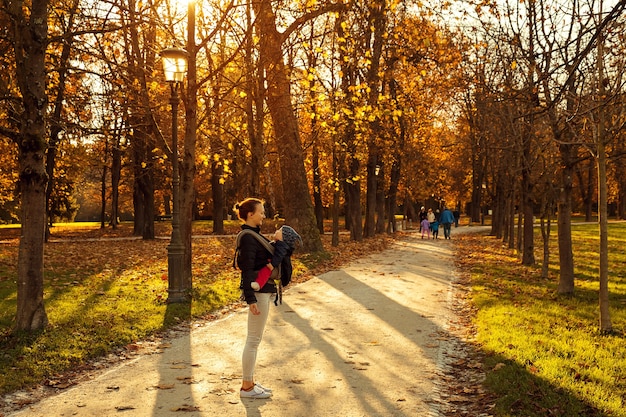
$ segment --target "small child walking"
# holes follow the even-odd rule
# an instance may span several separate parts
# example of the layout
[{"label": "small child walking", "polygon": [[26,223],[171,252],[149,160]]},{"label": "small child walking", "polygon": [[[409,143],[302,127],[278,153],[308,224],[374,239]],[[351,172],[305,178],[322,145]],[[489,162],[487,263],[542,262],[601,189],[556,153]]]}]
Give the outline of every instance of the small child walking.
[{"label": "small child walking", "polygon": [[424,234],[426,233],[429,240],[430,238],[430,224],[428,220],[426,218],[422,220],[420,225],[421,227],[421,236],[423,240],[424,238]]},{"label": "small child walking", "polygon": [[255,281],[250,284],[253,290],[258,291],[266,284],[270,277],[273,269],[284,263],[282,261],[288,261],[289,272],[284,267],[282,273],[291,275],[291,263],[290,258],[294,251],[297,243],[302,244],[302,239],[298,233],[290,226],[284,225],[276,231],[274,235],[274,241],[271,242],[275,249],[274,254],[268,264],[259,271],[255,280]]},{"label": "small child walking", "polygon": [[438,235],[439,223],[436,219],[434,222],[430,223],[433,235],[433,239],[438,239]]}]

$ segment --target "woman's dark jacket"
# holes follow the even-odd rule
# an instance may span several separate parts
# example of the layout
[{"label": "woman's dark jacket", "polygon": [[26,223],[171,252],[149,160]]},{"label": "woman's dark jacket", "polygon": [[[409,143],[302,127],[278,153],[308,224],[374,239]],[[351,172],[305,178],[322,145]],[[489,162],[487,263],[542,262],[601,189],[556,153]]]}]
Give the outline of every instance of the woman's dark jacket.
[{"label": "woman's dark jacket", "polygon": [[[251,288],[251,283],[255,281],[258,271],[262,269],[272,258],[272,254],[253,236],[245,233],[241,238],[237,260],[238,267],[241,271],[243,296],[247,304],[251,304],[256,303],[255,291]],[[264,293],[277,293],[276,288],[272,280],[268,280],[268,282],[258,291]],[[260,227],[252,227],[245,224],[240,228],[251,230],[262,236],[262,239],[269,240],[260,234]]]}]

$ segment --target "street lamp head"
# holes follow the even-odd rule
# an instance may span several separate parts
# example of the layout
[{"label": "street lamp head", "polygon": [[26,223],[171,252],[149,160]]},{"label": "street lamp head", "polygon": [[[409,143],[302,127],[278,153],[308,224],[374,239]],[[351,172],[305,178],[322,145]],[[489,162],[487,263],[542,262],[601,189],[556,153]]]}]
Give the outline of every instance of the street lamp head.
[{"label": "street lamp head", "polygon": [[188,54],[186,50],[173,47],[165,49],[160,52],[162,59],[164,72],[166,81],[171,82],[181,82],[183,81],[187,71]]}]

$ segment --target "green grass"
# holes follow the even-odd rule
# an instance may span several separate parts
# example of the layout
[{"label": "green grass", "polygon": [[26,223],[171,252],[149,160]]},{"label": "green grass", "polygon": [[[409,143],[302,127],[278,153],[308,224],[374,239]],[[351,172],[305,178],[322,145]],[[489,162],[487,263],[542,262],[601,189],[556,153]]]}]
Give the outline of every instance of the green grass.
[{"label": "green grass", "polygon": [[[609,238],[611,320],[617,332],[609,335],[599,334],[598,279],[598,239],[597,225],[574,225],[573,230],[576,287],[574,296],[558,296],[556,292],[558,281],[558,264],[552,265],[549,279],[541,278],[540,266],[530,268],[521,266],[519,260],[494,237],[469,237],[463,241],[462,251],[473,257],[476,251],[481,251],[479,262],[472,262],[471,274],[473,302],[478,311],[475,319],[479,344],[488,355],[485,365],[488,371],[486,386],[498,396],[495,412],[496,416],[626,416],[626,339],[621,331],[626,324],[626,281],[625,224],[611,224]],[[558,263],[556,236],[553,237],[551,262]],[[535,248],[542,248],[539,241]]]}]

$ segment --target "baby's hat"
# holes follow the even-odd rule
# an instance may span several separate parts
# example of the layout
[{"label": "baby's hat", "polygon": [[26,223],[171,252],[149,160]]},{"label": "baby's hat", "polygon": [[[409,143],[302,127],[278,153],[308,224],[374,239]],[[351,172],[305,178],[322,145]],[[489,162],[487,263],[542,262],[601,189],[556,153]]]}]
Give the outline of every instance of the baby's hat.
[{"label": "baby's hat", "polygon": [[283,241],[292,249],[295,249],[297,243],[303,244],[302,238],[300,236],[293,228],[289,226],[283,225],[281,228],[283,237]]}]

